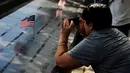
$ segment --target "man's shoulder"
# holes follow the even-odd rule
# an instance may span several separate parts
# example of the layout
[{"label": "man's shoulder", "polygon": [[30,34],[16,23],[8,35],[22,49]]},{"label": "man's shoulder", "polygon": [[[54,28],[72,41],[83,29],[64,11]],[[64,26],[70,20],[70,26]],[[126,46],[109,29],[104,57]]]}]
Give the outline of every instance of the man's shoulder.
[{"label": "man's shoulder", "polygon": [[[92,33],[92,34],[84,39],[86,41],[93,42],[94,44],[102,44],[104,40],[108,39],[112,40],[115,38],[126,37],[124,34],[117,29],[115,28],[111,28],[109,29],[105,29],[100,31],[96,31]],[[111,38],[112,39],[110,39],[110,38]],[[99,43],[99,42],[100,42],[101,43]]]},{"label": "man's shoulder", "polygon": [[98,46],[102,44],[103,37],[102,39],[99,34],[94,34],[96,33],[92,34],[89,36],[85,38],[84,37],[83,43],[84,45],[89,46],[92,48],[96,48]]}]

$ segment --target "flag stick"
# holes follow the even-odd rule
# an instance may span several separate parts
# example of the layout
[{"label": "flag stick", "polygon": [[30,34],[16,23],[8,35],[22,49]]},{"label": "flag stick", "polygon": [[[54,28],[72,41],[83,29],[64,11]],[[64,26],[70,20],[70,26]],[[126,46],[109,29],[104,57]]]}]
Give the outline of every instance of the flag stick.
[{"label": "flag stick", "polygon": [[34,19],[34,23],[33,32],[33,39],[35,39],[35,21]]}]

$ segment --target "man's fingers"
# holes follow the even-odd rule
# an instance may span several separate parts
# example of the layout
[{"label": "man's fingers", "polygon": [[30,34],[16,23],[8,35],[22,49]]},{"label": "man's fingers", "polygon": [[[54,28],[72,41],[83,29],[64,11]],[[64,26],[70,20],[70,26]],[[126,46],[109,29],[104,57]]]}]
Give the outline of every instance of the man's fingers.
[{"label": "man's fingers", "polygon": [[63,22],[63,27],[65,27],[65,18]]},{"label": "man's fingers", "polygon": [[64,27],[68,27],[69,26],[69,22],[67,17],[64,21]]},{"label": "man's fingers", "polygon": [[66,23],[67,19],[64,19],[64,24],[63,22],[64,27],[66,27]]},{"label": "man's fingers", "polygon": [[74,27],[74,22],[72,20],[69,27],[71,28]]},{"label": "man's fingers", "polygon": [[60,24],[61,32],[63,29],[63,21],[61,21]]}]

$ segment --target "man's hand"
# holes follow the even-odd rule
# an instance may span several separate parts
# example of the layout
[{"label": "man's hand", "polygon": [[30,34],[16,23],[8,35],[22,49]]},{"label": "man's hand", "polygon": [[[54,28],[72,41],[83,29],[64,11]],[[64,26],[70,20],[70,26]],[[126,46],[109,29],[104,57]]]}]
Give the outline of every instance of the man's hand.
[{"label": "man's hand", "polygon": [[70,24],[68,20],[67,17],[61,25],[60,34],[60,38],[59,43],[66,43],[71,32],[74,25],[73,21],[72,20]]}]

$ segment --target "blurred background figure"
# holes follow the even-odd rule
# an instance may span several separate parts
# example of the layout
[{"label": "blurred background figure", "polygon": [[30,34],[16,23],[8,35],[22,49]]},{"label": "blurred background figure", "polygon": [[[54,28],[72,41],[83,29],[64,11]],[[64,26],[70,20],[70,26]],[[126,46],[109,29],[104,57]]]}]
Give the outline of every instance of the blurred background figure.
[{"label": "blurred background figure", "polygon": [[62,12],[63,14],[62,9],[57,9],[56,12],[56,19],[63,17],[62,16]]},{"label": "blurred background figure", "polygon": [[59,6],[62,8],[64,8],[66,3],[66,0],[59,0],[58,5]]}]

